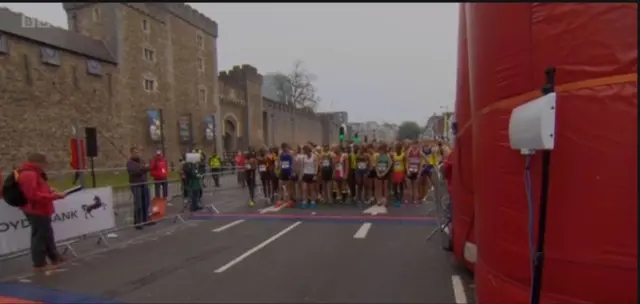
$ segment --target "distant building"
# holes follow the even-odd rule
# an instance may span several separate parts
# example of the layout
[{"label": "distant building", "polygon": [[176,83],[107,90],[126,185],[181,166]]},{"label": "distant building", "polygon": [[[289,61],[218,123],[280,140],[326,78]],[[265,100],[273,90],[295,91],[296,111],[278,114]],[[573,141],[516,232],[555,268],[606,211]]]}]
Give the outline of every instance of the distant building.
[{"label": "distant building", "polygon": [[351,129],[351,134],[353,137],[357,133],[362,143],[366,138],[368,142],[372,142],[374,140],[379,141],[383,141],[387,142],[396,140],[398,133],[399,126],[397,124],[381,123],[382,124],[372,121],[367,122],[357,123],[350,123],[348,127]]},{"label": "distant building", "polygon": [[439,115],[435,113],[428,119],[426,124],[421,135],[421,139],[441,139],[450,140],[453,136],[452,130],[451,126],[454,114],[453,112],[445,112]]}]

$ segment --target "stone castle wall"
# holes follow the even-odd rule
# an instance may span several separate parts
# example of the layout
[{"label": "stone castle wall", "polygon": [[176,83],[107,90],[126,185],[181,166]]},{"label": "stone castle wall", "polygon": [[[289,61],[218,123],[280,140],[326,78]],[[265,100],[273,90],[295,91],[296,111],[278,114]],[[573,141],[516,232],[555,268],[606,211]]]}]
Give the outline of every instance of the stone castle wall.
[{"label": "stone castle wall", "polygon": [[[29,152],[40,151],[49,155],[52,170],[69,169],[70,154],[69,143],[74,125],[79,131],[88,126],[97,127],[100,153],[96,160],[96,167],[123,167],[132,145],[142,147],[144,156],[149,157],[158,149],[164,149],[168,158],[174,162],[186,150],[196,147],[211,152],[278,144],[285,142],[296,144],[337,142],[337,126],[345,119],[346,113],[312,113],[266,99],[261,96],[262,77],[255,67],[246,64],[218,73],[216,40],[218,28],[216,23],[184,4],[168,3],[64,3],[68,17],[68,31],[60,28],[36,28],[26,30],[18,25],[22,14],[0,9],[0,130],[0,172],[22,161]],[[147,110],[162,110],[163,141],[151,141]],[[186,115],[191,117],[191,141],[181,140],[178,121]],[[216,133],[213,141],[205,137],[205,116],[215,116]],[[43,58],[44,48],[59,55],[59,64],[47,63]],[[145,81],[153,81],[154,89],[145,90]],[[91,72],[88,64],[98,65],[99,73]],[[153,54],[152,59],[144,54],[150,50]]]}]

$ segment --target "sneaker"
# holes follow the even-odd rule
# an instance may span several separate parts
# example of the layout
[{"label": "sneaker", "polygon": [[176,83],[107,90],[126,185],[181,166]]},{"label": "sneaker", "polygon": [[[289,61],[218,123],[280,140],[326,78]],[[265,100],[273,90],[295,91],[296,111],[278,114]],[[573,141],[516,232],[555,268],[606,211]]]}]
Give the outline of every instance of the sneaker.
[{"label": "sneaker", "polygon": [[252,199],[249,203],[249,207],[254,207],[255,205],[255,203]]},{"label": "sneaker", "polygon": [[292,208],[293,206],[293,202],[290,200],[289,200],[286,205],[287,208]]},{"label": "sneaker", "polygon": [[315,201],[311,201],[310,205],[309,206],[310,209],[316,209],[316,203]]},{"label": "sneaker", "polygon": [[57,266],[65,263],[69,260],[65,257],[60,255],[58,255],[55,261],[52,262],[52,266],[53,265]]},{"label": "sneaker", "polygon": [[307,207],[307,203],[306,201],[302,201],[300,204],[300,208],[302,209],[306,209]]},{"label": "sneaker", "polygon": [[35,273],[45,273],[56,270],[57,268],[57,266],[55,265],[47,265],[49,264],[39,267],[35,267],[33,268]]},{"label": "sneaker", "polygon": [[396,201],[394,204],[395,207],[400,207],[402,205],[401,201]]},{"label": "sneaker", "polygon": [[282,206],[283,204],[283,202],[281,201],[277,201],[276,203],[276,207],[278,207],[278,208]]}]

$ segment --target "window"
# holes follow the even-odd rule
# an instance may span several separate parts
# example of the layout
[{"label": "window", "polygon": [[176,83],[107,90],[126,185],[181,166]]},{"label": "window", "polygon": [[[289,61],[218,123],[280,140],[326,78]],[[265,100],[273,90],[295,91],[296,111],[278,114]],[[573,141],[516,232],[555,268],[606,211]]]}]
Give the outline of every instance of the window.
[{"label": "window", "polygon": [[198,71],[203,72],[204,72],[204,61],[202,57],[198,57],[197,60],[197,65]]},{"label": "window", "polygon": [[45,47],[41,47],[41,58],[42,62],[47,64],[56,66],[60,66],[60,55],[59,51],[54,49]]},{"label": "window", "polygon": [[96,7],[96,8],[93,9],[93,15],[92,13],[93,19],[93,21],[99,21],[100,19],[100,9]]},{"label": "window", "polygon": [[144,90],[148,92],[154,92],[156,89],[156,84],[155,80],[147,78],[145,78],[143,82]]},{"label": "window", "polygon": [[143,19],[141,23],[143,32],[148,33],[150,32],[150,28],[149,23],[147,19]]},{"label": "window", "polygon": [[196,41],[197,45],[200,49],[204,49],[204,38],[202,34],[198,33],[196,35]]},{"label": "window", "polygon": [[146,61],[150,62],[154,62],[155,60],[155,51],[151,49],[147,48],[144,48],[143,51],[143,56]]},{"label": "window", "polygon": [[198,99],[201,104],[205,104],[207,99],[207,92],[206,88],[202,87],[201,86],[198,90]]}]

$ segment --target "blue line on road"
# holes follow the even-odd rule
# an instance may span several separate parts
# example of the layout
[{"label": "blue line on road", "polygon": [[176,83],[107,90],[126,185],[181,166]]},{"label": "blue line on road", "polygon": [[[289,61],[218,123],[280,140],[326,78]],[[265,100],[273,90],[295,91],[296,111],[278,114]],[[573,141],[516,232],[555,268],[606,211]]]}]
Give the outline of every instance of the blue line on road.
[{"label": "blue line on road", "polygon": [[0,295],[3,296],[30,301],[55,304],[74,303],[101,304],[121,304],[122,302],[111,300],[83,294],[69,292],[44,288],[31,285],[14,283],[0,283]]}]

